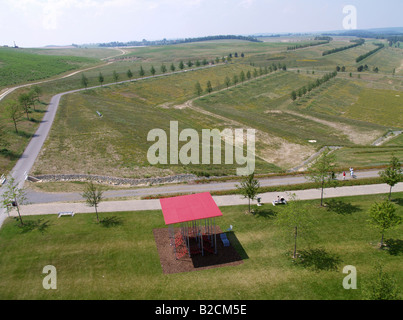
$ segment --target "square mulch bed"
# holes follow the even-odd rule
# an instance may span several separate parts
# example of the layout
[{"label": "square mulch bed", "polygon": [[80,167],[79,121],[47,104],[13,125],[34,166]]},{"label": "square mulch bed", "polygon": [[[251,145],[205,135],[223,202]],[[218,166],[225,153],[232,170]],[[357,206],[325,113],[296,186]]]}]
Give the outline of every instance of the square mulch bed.
[{"label": "square mulch bed", "polygon": [[220,237],[221,230],[217,225],[217,254],[204,251],[204,257],[200,254],[195,254],[190,257],[187,254],[179,259],[175,258],[174,250],[170,243],[169,232],[168,228],[154,229],[153,232],[156,243],[162,269],[164,274],[170,274],[215,268],[218,267],[234,266],[244,263],[241,257],[231,243],[229,247],[224,247]]}]

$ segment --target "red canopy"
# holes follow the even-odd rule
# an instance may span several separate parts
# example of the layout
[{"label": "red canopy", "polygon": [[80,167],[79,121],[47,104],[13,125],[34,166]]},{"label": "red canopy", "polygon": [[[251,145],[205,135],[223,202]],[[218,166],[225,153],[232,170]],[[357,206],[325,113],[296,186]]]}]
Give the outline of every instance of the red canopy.
[{"label": "red canopy", "polygon": [[205,192],[203,193],[196,194],[160,199],[160,202],[166,225],[196,220],[205,219],[221,216],[223,215],[209,192]]}]

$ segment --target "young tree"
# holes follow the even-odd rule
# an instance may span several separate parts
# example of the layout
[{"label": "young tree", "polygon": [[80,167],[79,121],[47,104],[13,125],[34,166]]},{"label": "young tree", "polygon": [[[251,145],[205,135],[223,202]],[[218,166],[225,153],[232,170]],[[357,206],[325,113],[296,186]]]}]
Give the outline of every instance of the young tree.
[{"label": "young tree", "polygon": [[380,249],[383,249],[384,233],[388,230],[394,228],[400,224],[402,219],[397,215],[395,213],[396,209],[394,204],[387,200],[379,203],[375,202],[371,207],[369,212],[370,218],[368,221],[370,225],[376,229],[378,229],[381,234]]},{"label": "young tree", "polygon": [[163,64],[161,66],[161,73],[165,73],[167,70],[166,66]]},{"label": "young tree", "polygon": [[145,74],[145,72],[142,66],[140,66],[140,70],[139,73],[140,77],[143,77]]},{"label": "young tree", "polygon": [[197,81],[195,85],[195,91],[198,96],[200,96],[203,91],[201,86],[199,82]]},{"label": "young tree", "polygon": [[190,59],[187,63],[187,65],[190,69],[193,65],[193,63]]},{"label": "young tree", "polygon": [[5,108],[5,114],[7,117],[8,118],[12,120],[15,128],[16,133],[18,133],[17,124],[19,122],[20,122],[23,116],[24,111],[18,103],[14,100],[10,100],[6,103]]},{"label": "young tree", "polygon": [[248,80],[250,80],[252,75],[251,74],[251,73],[248,69],[246,76]]},{"label": "young tree", "polygon": [[100,72],[98,76],[98,80],[102,87],[104,81],[104,77],[101,72]]},{"label": "young tree", "polygon": [[240,81],[243,83],[245,80],[246,79],[244,71],[241,71],[240,76]]},{"label": "young tree", "polygon": [[183,62],[184,61],[180,61],[179,65],[179,69],[182,70],[183,70],[185,66]]},{"label": "young tree", "polygon": [[99,204],[102,200],[103,192],[102,188],[99,186],[97,186],[91,181],[86,184],[84,192],[82,196],[86,201],[87,205],[95,208],[96,218],[97,216],[97,222],[99,222],[98,212],[97,209],[99,205]]},{"label": "young tree", "polygon": [[291,98],[294,102],[297,98],[297,94],[294,89],[291,93]]},{"label": "young tree", "polygon": [[225,84],[227,88],[228,90],[228,88],[231,83],[231,81],[229,77],[227,75],[225,79]]},{"label": "young tree", "polygon": [[259,181],[254,178],[254,173],[251,173],[251,174],[245,177],[241,184],[236,186],[237,188],[244,197],[244,198],[248,198],[249,208],[249,213],[251,213],[251,208],[250,201],[255,199],[258,194],[260,186],[260,185]]},{"label": "young tree", "polygon": [[118,74],[114,69],[113,74],[113,78],[116,84],[117,81],[118,83],[119,77],[119,75]]},{"label": "young tree", "polygon": [[369,300],[401,300],[400,292],[399,287],[395,279],[387,273],[384,272],[382,265],[378,264],[375,268],[376,272],[376,277],[365,283],[363,287],[363,293],[364,299]]},{"label": "young tree", "polygon": [[290,194],[287,204],[283,209],[277,216],[275,223],[276,224],[288,230],[291,229],[294,241],[293,256],[294,260],[297,256],[297,240],[303,230],[305,230],[310,224],[309,214],[308,216],[309,211],[304,203],[299,200],[295,194]]},{"label": "young tree", "polygon": [[213,91],[212,85],[210,79],[207,83],[207,87],[206,90],[209,94],[210,93]]},{"label": "young tree", "polygon": [[81,77],[81,83],[84,88],[87,89],[88,85],[89,82],[87,77],[86,77],[84,73],[83,73]]},{"label": "young tree", "polygon": [[19,189],[18,183],[16,183],[14,178],[10,177],[9,177],[7,183],[5,187],[5,190],[2,196],[2,206],[8,210],[10,210],[7,208],[12,207],[16,207],[21,224],[22,225],[24,225],[20,212],[20,208],[19,206],[24,204],[26,200],[26,193],[24,189],[20,188]]},{"label": "young tree", "polygon": [[35,92],[36,99],[39,103],[40,101],[40,97],[43,92],[41,88],[42,87],[40,87],[36,85],[32,87],[33,92]]},{"label": "young tree", "polygon": [[133,76],[133,74],[131,70],[129,69],[126,74],[127,74],[128,79],[131,80]]},{"label": "young tree", "polygon": [[18,100],[20,104],[24,110],[26,114],[27,120],[29,120],[29,114],[32,102],[31,98],[28,93],[23,93],[19,95]]},{"label": "young tree", "polygon": [[307,179],[313,182],[319,183],[321,191],[321,206],[323,206],[323,191],[326,186],[335,186],[337,182],[333,179],[335,172],[335,156],[328,147],[326,148],[322,155],[313,163],[309,169],[308,176],[307,174]]},{"label": "young tree", "polygon": [[237,84],[239,80],[237,75],[235,75],[233,76],[233,80],[232,80],[234,85],[236,85]]},{"label": "young tree", "polygon": [[176,68],[175,67],[173,63],[172,63],[170,67],[170,69],[173,73],[174,72]]},{"label": "young tree", "polygon": [[391,197],[392,187],[403,180],[403,171],[401,167],[401,165],[398,158],[393,155],[392,156],[389,165],[384,171],[380,171],[379,174],[383,182],[389,185],[390,186],[389,199],[390,201]]},{"label": "young tree", "polygon": [[153,65],[150,70],[151,74],[154,76],[156,72],[155,68],[154,67]]}]

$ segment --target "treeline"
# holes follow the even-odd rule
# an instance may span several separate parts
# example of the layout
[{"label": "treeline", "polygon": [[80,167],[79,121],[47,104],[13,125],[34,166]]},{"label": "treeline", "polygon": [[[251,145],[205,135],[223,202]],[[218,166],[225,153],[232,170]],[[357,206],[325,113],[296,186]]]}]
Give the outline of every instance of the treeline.
[{"label": "treeline", "polygon": [[334,72],[326,74],[321,78],[319,78],[315,81],[310,82],[307,86],[304,86],[295,91],[295,90],[292,91],[290,95],[292,100],[295,101],[298,97],[300,98],[314,89],[320,86],[328,81],[333,78],[337,76],[337,72],[335,70]]},{"label": "treeline", "polygon": [[253,42],[263,42],[254,37],[248,36],[224,35],[218,35],[216,36],[198,37],[194,38],[190,38],[171,40],[164,39],[162,40],[149,41],[145,39],[141,41],[120,42],[116,42],[102,43],[98,44],[99,47],[113,47],[136,46],[148,46],[167,45],[171,45],[185,43],[197,42],[217,40],[241,40]]},{"label": "treeline", "polygon": [[356,58],[356,63],[357,63],[363,60],[371,55],[384,48],[384,44],[380,43],[381,44],[374,44],[379,47],[377,47],[377,48],[370,51],[365,54],[361,55],[360,56]]},{"label": "treeline", "polygon": [[322,56],[328,55],[331,54],[342,51],[356,47],[361,45],[365,43],[365,40],[363,39],[359,39],[357,40],[352,40],[349,42],[354,42],[354,44],[347,46],[336,48],[329,50],[324,51],[322,54]]},{"label": "treeline", "polygon": [[331,41],[329,40],[325,40],[327,41],[322,41],[313,43],[301,44],[297,44],[292,46],[288,46],[287,49],[287,50],[291,51],[292,50],[302,49],[303,48],[315,46],[329,43]]},{"label": "treeline", "polygon": [[391,36],[387,38],[387,39],[389,46],[391,46],[397,43],[400,47],[400,43],[398,42],[403,42],[403,35],[397,36],[399,35],[394,35],[396,36]]},{"label": "treeline", "polygon": [[329,42],[333,40],[333,38],[329,36],[318,36],[314,38],[314,40],[325,41],[329,41]]}]

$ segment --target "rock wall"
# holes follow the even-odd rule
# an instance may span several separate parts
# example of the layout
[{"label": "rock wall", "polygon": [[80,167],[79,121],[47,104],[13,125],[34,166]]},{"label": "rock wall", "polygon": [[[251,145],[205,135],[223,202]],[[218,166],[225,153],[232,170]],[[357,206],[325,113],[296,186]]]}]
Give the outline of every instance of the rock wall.
[{"label": "rock wall", "polygon": [[44,182],[71,181],[91,181],[115,185],[145,186],[162,184],[171,183],[177,183],[197,180],[199,178],[195,175],[191,174],[182,174],[173,176],[150,178],[133,179],[127,178],[121,178],[104,176],[96,175],[72,174],[61,174],[59,175],[40,175],[30,178],[40,180]]}]

